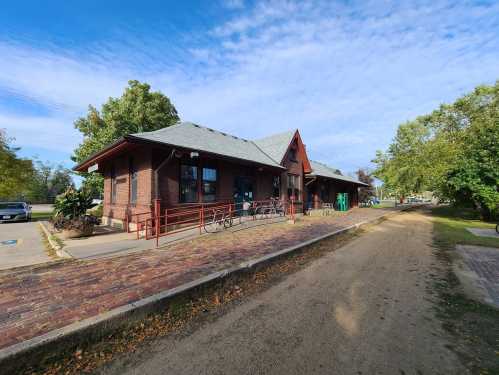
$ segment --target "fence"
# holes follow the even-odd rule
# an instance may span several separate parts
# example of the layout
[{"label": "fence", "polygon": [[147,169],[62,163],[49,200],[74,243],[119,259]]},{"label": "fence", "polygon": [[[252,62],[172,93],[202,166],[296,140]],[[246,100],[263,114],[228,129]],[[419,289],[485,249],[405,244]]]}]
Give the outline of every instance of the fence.
[{"label": "fence", "polygon": [[[245,222],[280,217],[287,217],[294,221],[297,213],[303,212],[303,204],[292,199],[287,201],[270,199],[271,200],[254,201],[250,203],[218,202],[212,203],[194,204],[187,206],[169,208],[162,210],[160,201],[156,199],[153,211],[134,214],[126,218],[126,228],[129,233],[137,232],[137,240],[142,236],[147,240],[155,239],[158,247],[160,237],[172,235],[188,231],[199,230],[199,234],[206,232],[216,232]],[[134,224],[134,228],[130,228],[130,224]]]}]

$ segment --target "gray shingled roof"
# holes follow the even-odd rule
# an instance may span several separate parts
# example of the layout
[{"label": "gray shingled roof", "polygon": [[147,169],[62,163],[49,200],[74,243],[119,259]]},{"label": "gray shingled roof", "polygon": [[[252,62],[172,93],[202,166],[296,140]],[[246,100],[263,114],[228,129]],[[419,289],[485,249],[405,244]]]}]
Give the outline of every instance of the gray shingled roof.
[{"label": "gray shingled roof", "polygon": [[356,183],[362,185],[367,185],[354,178],[337,173],[340,171],[325,164],[315,161],[310,160],[311,166],[313,171],[307,175],[312,176],[317,176],[335,179],[350,182]]},{"label": "gray shingled roof", "polygon": [[188,122],[183,122],[172,126],[155,131],[132,134],[133,137],[168,144],[195,150],[203,151],[238,159],[251,161],[268,166],[283,168],[282,166],[259,148],[254,142]]},{"label": "gray shingled roof", "polygon": [[281,163],[296,131],[295,130],[273,135],[260,139],[254,141],[257,146],[261,148],[264,152],[274,159],[277,163]]}]

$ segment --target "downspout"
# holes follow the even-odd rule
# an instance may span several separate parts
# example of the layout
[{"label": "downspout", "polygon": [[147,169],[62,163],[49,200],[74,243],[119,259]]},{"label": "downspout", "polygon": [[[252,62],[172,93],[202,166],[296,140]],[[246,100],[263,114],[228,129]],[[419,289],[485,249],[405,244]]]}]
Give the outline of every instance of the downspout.
[{"label": "downspout", "polygon": [[172,158],[174,154],[177,151],[173,148],[172,151],[168,157],[166,157],[154,171],[155,189],[155,199],[159,199],[159,173],[160,169],[164,167]]}]

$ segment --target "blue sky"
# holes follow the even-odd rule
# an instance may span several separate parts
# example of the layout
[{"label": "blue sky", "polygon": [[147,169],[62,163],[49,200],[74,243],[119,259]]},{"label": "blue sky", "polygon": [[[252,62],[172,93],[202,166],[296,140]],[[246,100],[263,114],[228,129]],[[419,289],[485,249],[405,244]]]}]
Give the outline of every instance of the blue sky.
[{"label": "blue sky", "polygon": [[69,156],[81,139],[72,122],[85,113],[89,104],[99,107],[110,96],[119,96],[130,78],[145,81],[171,98],[183,119],[252,139],[298,127],[311,157],[349,172],[369,164],[377,149],[386,149],[398,124],[430,111],[442,103],[451,101],[481,84],[493,84],[499,77],[499,1],[460,2],[435,0],[426,2],[344,1],[256,1],[232,0],[188,2],[162,1],[88,1],[22,1],[4,3],[0,15],[0,124],[21,148],[21,155],[72,166]]}]

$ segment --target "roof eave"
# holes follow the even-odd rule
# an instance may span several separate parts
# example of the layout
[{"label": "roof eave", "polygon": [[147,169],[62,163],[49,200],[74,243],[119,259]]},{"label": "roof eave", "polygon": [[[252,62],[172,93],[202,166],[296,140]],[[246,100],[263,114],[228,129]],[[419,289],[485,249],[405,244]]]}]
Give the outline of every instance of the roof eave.
[{"label": "roof eave", "polygon": [[123,136],[114,142],[110,144],[101,150],[91,155],[81,162],[72,168],[73,171],[80,172],[84,172],[90,165],[94,164],[94,160],[101,159],[107,154],[128,141],[128,136]]},{"label": "roof eave", "polygon": [[340,178],[338,178],[327,176],[311,173],[306,173],[305,177],[320,177],[324,178],[331,179],[344,182],[355,184],[361,186],[369,186],[368,184],[358,181],[352,181]]}]

